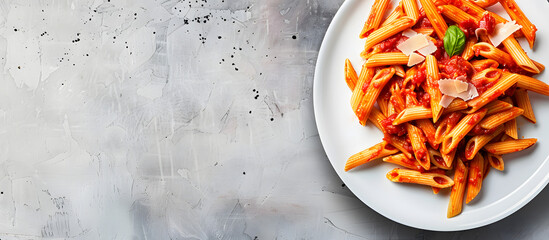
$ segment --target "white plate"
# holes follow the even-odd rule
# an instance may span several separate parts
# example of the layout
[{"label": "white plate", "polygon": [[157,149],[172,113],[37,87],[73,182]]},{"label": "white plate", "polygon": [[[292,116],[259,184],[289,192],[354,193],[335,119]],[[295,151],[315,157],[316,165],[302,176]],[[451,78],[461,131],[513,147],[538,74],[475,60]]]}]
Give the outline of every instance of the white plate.
[{"label": "white plate", "polygon": [[[386,179],[385,174],[396,166],[378,161],[370,162],[367,166],[344,173],[344,164],[349,156],[381,141],[383,135],[371,124],[365,127],[360,126],[350,107],[351,92],[345,83],[343,70],[345,58],[349,58],[356,70],[360,72],[361,60],[358,53],[363,49],[364,41],[359,39],[358,35],[370,10],[373,1],[355,0],[346,0],[338,12],[329,27],[321,47],[315,72],[314,91],[314,108],[317,127],[326,153],[338,175],[354,194],[372,209],[392,220],[413,227],[430,230],[449,231],[471,229],[495,222],[515,212],[527,203],[543,189],[549,180],[549,141],[549,98],[534,93],[530,94],[538,122],[536,125],[530,124],[519,116],[519,136],[529,138],[539,138],[535,146],[522,152],[504,156],[506,170],[502,172],[492,169],[484,182],[480,194],[470,204],[465,205],[461,214],[451,219],[446,218],[449,195],[447,190],[434,195],[429,187],[393,183]],[[545,0],[537,0],[535,4],[530,1],[517,1],[530,20],[538,27],[535,52],[526,49],[530,57],[548,65],[549,46],[549,29],[545,27],[549,6]],[[548,83],[547,73],[536,76]],[[496,12],[508,18],[499,6]],[[528,47],[523,40],[522,46]]]}]

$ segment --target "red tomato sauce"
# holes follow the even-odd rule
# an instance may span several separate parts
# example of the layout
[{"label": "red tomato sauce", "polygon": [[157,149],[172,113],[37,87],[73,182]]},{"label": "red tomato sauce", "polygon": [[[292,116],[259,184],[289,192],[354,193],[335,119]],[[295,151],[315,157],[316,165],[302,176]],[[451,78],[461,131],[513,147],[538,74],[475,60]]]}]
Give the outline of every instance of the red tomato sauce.
[{"label": "red tomato sauce", "polygon": [[480,21],[479,22],[478,27],[486,29],[488,34],[492,34],[495,28],[496,23],[494,17],[490,14],[484,14]]},{"label": "red tomato sauce", "polygon": [[472,37],[476,37],[475,35],[475,31],[478,27],[478,25],[475,21],[471,19],[468,19],[464,21],[460,23],[459,22],[459,27],[464,33],[467,38]]},{"label": "red tomato sauce", "polygon": [[445,60],[440,63],[439,66],[441,73],[444,77],[454,79],[458,77],[459,76],[464,76],[468,77],[473,75],[474,71],[471,64],[461,57],[461,56],[456,55],[449,59],[450,60]]},{"label": "red tomato sauce", "polygon": [[419,105],[420,105],[426,108],[430,108],[430,95],[427,93],[423,91],[419,91],[417,94],[418,98]]},{"label": "red tomato sauce", "polygon": [[404,135],[406,132],[406,131],[403,126],[404,125],[396,125],[396,126],[392,124],[393,122],[396,118],[398,114],[396,113],[394,113],[387,118],[381,121],[380,122],[381,125],[385,130],[388,134],[400,136]]},{"label": "red tomato sauce", "polygon": [[401,35],[403,34],[400,33],[395,35],[394,35],[383,41],[378,44],[378,46],[382,52],[401,52],[396,47],[401,43],[407,40],[409,38]]}]

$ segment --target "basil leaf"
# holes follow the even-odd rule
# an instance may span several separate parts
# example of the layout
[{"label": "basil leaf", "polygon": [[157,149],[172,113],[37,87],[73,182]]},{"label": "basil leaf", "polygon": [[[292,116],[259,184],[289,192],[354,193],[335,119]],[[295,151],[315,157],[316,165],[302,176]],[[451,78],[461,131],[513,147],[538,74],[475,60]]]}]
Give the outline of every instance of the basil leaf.
[{"label": "basil leaf", "polygon": [[466,39],[465,35],[461,29],[455,25],[451,25],[453,26],[448,27],[443,40],[444,40],[444,47],[447,54],[451,57],[454,55],[460,54],[464,49],[466,43]]}]

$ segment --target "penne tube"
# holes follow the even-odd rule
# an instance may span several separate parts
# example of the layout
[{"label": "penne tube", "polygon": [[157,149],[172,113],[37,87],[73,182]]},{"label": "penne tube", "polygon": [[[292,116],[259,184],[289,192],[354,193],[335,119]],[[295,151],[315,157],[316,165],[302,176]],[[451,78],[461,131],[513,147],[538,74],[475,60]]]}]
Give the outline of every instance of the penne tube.
[{"label": "penne tube", "polygon": [[388,142],[403,153],[404,154],[405,154],[407,158],[413,159],[413,155],[412,154],[413,150],[411,144],[404,139],[403,137],[399,137],[394,135],[385,135],[384,140]]},{"label": "penne tube", "polygon": [[461,56],[466,60],[468,61],[472,59],[473,58],[475,53],[474,52],[473,46],[477,43],[477,39],[472,37],[468,39],[464,48],[464,50]]},{"label": "penne tube", "polygon": [[542,64],[534,60],[532,60],[535,65],[540,71],[541,72],[543,72],[545,68],[546,67]]},{"label": "penne tube", "polygon": [[431,36],[434,32],[434,30],[435,29],[426,27],[424,28],[420,28],[412,29],[418,33],[423,34],[427,36]]},{"label": "penne tube", "polygon": [[382,97],[379,97],[377,100],[377,101],[379,108],[383,114],[384,115],[387,117],[387,116],[391,116],[388,114],[389,102],[389,98],[383,97],[386,93],[383,91],[389,91],[386,89],[384,89],[381,94]]},{"label": "penne tube", "polygon": [[468,161],[469,160],[473,159],[476,154],[487,144],[493,139],[498,136],[503,132],[504,128],[500,126],[493,132],[489,134],[477,135],[473,137],[466,143],[465,150],[465,157]]},{"label": "penne tube", "polygon": [[368,18],[365,23],[363,28],[359,36],[361,39],[365,38],[373,31],[378,28],[380,24],[384,14],[387,9],[389,5],[390,0],[375,0],[374,4],[372,6],[369,17]]},{"label": "penne tube", "polygon": [[[479,20],[483,17],[484,12],[486,12],[486,10],[479,6],[469,0],[460,0],[456,2],[459,2],[462,6],[460,7],[467,9],[467,13],[473,16]],[[493,12],[487,12],[493,17],[494,17],[496,23],[505,23],[509,21],[498,15]]]},{"label": "penne tube", "polygon": [[411,124],[407,123],[406,122],[405,127],[413,149],[414,154],[416,159],[422,167],[426,170],[430,170],[430,163],[429,154],[427,148],[425,144],[425,138],[421,129]]},{"label": "penne tube", "polygon": [[[438,88],[438,81],[440,77],[437,60],[433,55],[428,55],[425,60],[426,66],[426,76],[427,74],[426,80],[427,82],[426,86],[427,90],[426,91],[430,96],[430,102],[432,113],[433,122],[436,123],[442,114],[442,107],[439,103],[442,97],[442,94]],[[429,0],[421,0],[424,1],[431,1]]]},{"label": "penne tube", "polygon": [[480,42],[473,45],[473,51],[478,55],[480,55],[486,58],[494,60],[500,63],[501,64],[510,66],[515,64],[515,62],[513,58],[507,53],[493,46],[492,44],[484,42]]},{"label": "penne tube", "polygon": [[368,50],[378,43],[410,27],[414,25],[414,20],[408,17],[401,17],[384,26],[379,28],[371,33],[366,40],[364,50],[366,51]]},{"label": "penne tube", "polygon": [[469,170],[467,186],[466,199],[466,205],[477,196],[480,191],[482,184],[484,173],[485,160],[482,154],[476,154],[471,162],[469,166]]},{"label": "penne tube", "polygon": [[475,21],[476,23],[476,18],[463,11],[457,7],[452,5],[443,5],[438,7],[438,9],[444,16],[453,21],[457,23],[460,23],[468,20]]},{"label": "penne tube", "polygon": [[372,56],[376,54],[381,53],[382,51],[381,46],[380,48],[379,44],[378,44],[368,50],[365,50],[361,52],[360,56],[364,59],[368,59]]},{"label": "penne tube", "polygon": [[490,171],[490,167],[489,166],[490,164],[487,158],[486,157],[488,153],[484,152],[483,156],[484,158],[484,167],[483,180],[485,179]]},{"label": "penne tube", "polygon": [[530,147],[537,142],[537,139],[533,138],[529,138],[531,139],[522,139],[501,141],[501,142],[490,143],[484,146],[484,149],[489,153],[497,155],[501,155],[516,152],[521,151]]},{"label": "penne tube", "polygon": [[385,141],[377,144],[353,155],[348,159],[345,165],[345,171],[348,171],[356,167],[364,164],[376,159],[382,158],[399,152],[396,148],[389,144]]},{"label": "penne tube", "polygon": [[433,0],[419,0],[424,10],[427,17],[431,23],[439,39],[443,39],[445,35],[446,31],[448,27],[445,21],[442,16],[438,13],[438,10],[436,6],[432,1]]},{"label": "penne tube", "polygon": [[477,97],[473,99],[468,101],[468,106],[472,108],[469,112],[474,112],[482,107],[500,96],[508,89],[516,83],[517,83],[519,76],[515,74],[504,73],[500,79],[496,83],[490,87],[484,92]]},{"label": "penne tube", "polygon": [[365,64],[366,67],[375,67],[391,65],[406,65],[408,62],[409,57],[404,54],[400,52],[389,52],[387,53],[378,53],[373,55],[368,58]]},{"label": "penne tube", "polygon": [[404,11],[402,6],[402,2],[399,3],[399,4],[387,18],[381,25],[381,27],[382,27],[401,17],[405,16]]},{"label": "penne tube", "polygon": [[504,162],[501,156],[499,155],[495,155],[490,153],[486,153],[485,157],[485,161],[489,163],[490,165],[491,166],[497,170],[502,171],[504,170]]},{"label": "penne tube", "polygon": [[406,15],[414,20],[416,23],[419,18],[420,14],[418,6],[416,0],[402,0],[402,3],[404,11]]},{"label": "penne tube", "polygon": [[468,107],[467,103],[463,100],[459,98],[455,98],[450,104],[447,108],[444,109],[442,114],[444,115],[445,114],[463,110],[467,109]]},{"label": "penne tube", "polygon": [[504,127],[506,135],[514,139],[518,139],[518,135],[516,117],[515,119],[511,119],[511,120],[505,123],[504,122]]},{"label": "penne tube", "polygon": [[516,89],[514,95],[513,95],[518,107],[524,110],[522,114],[526,119],[535,124],[536,120],[531,104],[527,91],[524,89]]},{"label": "penne tube", "polygon": [[396,112],[394,105],[393,106],[392,102],[389,101],[387,105],[387,116],[390,116],[394,114],[397,114],[397,110]]},{"label": "penne tube", "polygon": [[431,173],[422,173],[418,171],[395,168],[386,174],[386,176],[391,182],[409,183],[419,184],[424,185],[441,188],[446,188],[454,186],[454,181],[449,177],[443,174]]},{"label": "penne tube", "polygon": [[451,152],[447,154],[441,153],[441,155],[444,161],[446,166],[452,167],[453,161],[455,157],[457,150],[457,148],[451,151]]},{"label": "penne tube", "polygon": [[395,107],[396,112],[401,113],[406,107],[405,99],[397,92],[395,92],[391,95],[390,100],[391,104],[392,102],[394,109]]},{"label": "penne tube", "polygon": [[355,87],[358,80],[358,76],[349,59],[346,59],[345,62],[345,79],[347,84],[351,91],[353,91]]},{"label": "penne tube", "polygon": [[381,91],[387,82],[391,79],[395,72],[394,68],[391,67],[380,70],[376,74],[368,85],[361,102],[357,109],[356,114],[361,124],[365,125],[371,110],[375,102]]},{"label": "penne tube", "polygon": [[485,107],[487,110],[487,115],[489,115],[507,110],[513,108],[513,105],[504,101],[496,100],[494,100],[486,105]]},{"label": "penne tube", "polygon": [[477,85],[482,85],[495,82],[496,81],[500,78],[502,74],[502,70],[501,69],[493,68],[488,68],[476,73],[472,76],[472,77],[470,81],[472,84]]},{"label": "penne tube", "polygon": [[440,144],[443,140],[446,135],[452,130],[459,121],[463,115],[463,113],[459,112],[453,112],[453,113],[445,115],[446,116],[442,119],[435,132],[435,143]]},{"label": "penne tube", "polygon": [[385,120],[386,118],[380,110],[379,110],[375,107],[373,107],[371,112],[370,113],[368,120],[372,122],[375,126],[383,132],[384,132],[384,129],[381,124],[381,121]]},{"label": "penne tube", "polygon": [[531,49],[533,49],[534,43],[535,42],[537,27],[533,24],[532,24],[514,0],[499,0],[500,3],[511,18],[511,19],[515,20],[518,24],[522,26],[521,30],[528,42]]},{"label": "penne tube", "polygon": [[355,113],[356,114],[358,108],[361,102],[364,95],[364,91],[363,88],[365,84],[368,85],[374,75],[375,71],[375,68],[368,68],[364,65],[363,64],[362,69],[360,75],[359,75],[357,83],[354,89],[350,101],[352,109]]},{"label": "penne tube", "polygon": [[405,74],[404,68],[400,65],[394,65],[393,67],[395,70],[395,75],[400,76],[398,77],[403,77],[407,76]]},{"label": "penne tube", "polygon": [[427,119],[432,118],[432,113],[430,108],[426,108],[422,106],[414,106],[416,107],[412,107],[406,108],[398,114],[394,121],[393,120],[393,125],[399,125],[403,123],[415,120],[422,119]]},{"label": "penne tube", "polygon": [[540,73],[540,71],[533,62],[526,54],[522,48],[513,36],[509,36],[509,37],[505,39],[502,43],[504,45],[505,49],[510,55],[514,60],[515,63],[520,67],[525,70],[529,72],[536,73],[534,74]]},{"label": "penne tube", "polygon": [[479,72],[485,69],[490,68],[498,68],[499,64],[498,62],[492,59],[484,59],[480,60],[475,60],[471,61],[471,64],[476,72]]},{"label": "penne tube", "polygon": [[425,119],[419,119],[421,120],[416,120],[416,124],[423,132],[430,146],[434,149],[438,149],[439,145],[435,143],[435,136],[436,130],[431,120]]},{"label": "penne tube", "polygon": [[462,118],[459,122],[444,138],[441,144],[441,153],[447,154],[451,151],[456,148],[459,143],[476,124],[482,120],[486,113],[487,109],[482,109],[478,111],[470,114],[469,114]]},{"label": "penne tube", "polygon": [[471,0],[472,2],[476,4],[480,7],[485,8],[489,7],[499,2],[497,1],[499,0]]},{"label": "penne tube", "polygon": [[429,157],[432,164],[441,169],[450,170],[451,168],[451,166],[447,166],[445,161],[441,153],[438,151],[430,148],[429,151]]},{"label": "penne tube", "polygon": [[406,157],[406,154],[402,153],[398,153],[400,154],[397,154],[385,157],[382,161],[392,163],[406,168],[419,171],[423,171],[423,167],[414,159],[413,159]]},{"label": "penne tube", "polygon": [[484,118],[479,124],[480,127],[487,130],[496,128],[497,127],[504,124],[506,122],[519,116],[523,114],[524,110],[523,109],[516,107],[512,107],[514,108],[497,113],[491,115]]},{"label": "penne tube", "polygon": [[[433,173],[440,174],[444,175],[445,174],[445,170],[436,168],[433,168],[425,172],[428,173]],[[438,194],[439,193],[441,189],[436,187],[431,187],[433,191],[434,194]]]},{"label": "penne tube", "polygon": [[539,80],[528,76],[517,74],[518,75],[517,84],[517,88],[521,88],[538,93],[544,95],[549,96],[549,85]]},{"label": "penne tube", "polygon": [[449,203],[447,213],[447,218],[451,218],[461,213],[463,205],[463,199],[467,182],[466,181],[468,174],[468,169],[458,157],[456,165],[456,169],[454,175],[454,185],[451,190]]}]

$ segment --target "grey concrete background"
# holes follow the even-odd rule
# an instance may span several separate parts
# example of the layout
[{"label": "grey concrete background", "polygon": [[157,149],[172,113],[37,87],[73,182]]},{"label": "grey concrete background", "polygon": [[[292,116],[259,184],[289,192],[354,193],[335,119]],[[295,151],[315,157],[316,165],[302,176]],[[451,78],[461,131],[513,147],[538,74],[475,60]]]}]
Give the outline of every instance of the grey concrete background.
[{"label": "grey concrete background", "polygon": [[41,238],[78,239],[544,239],[548,238],[549,192],[545,190],[529,204],[508,218],[483,228],[468,231],[447,233],[425,231],[407,227],[387,219],[367,207],[346,188],[330,165],[318,137],[313,114],[312,92],[315,64],[319,48],[328,25],[343,0],[3,0],[0,4],[0,99],[0,239],[37,239]]}]

